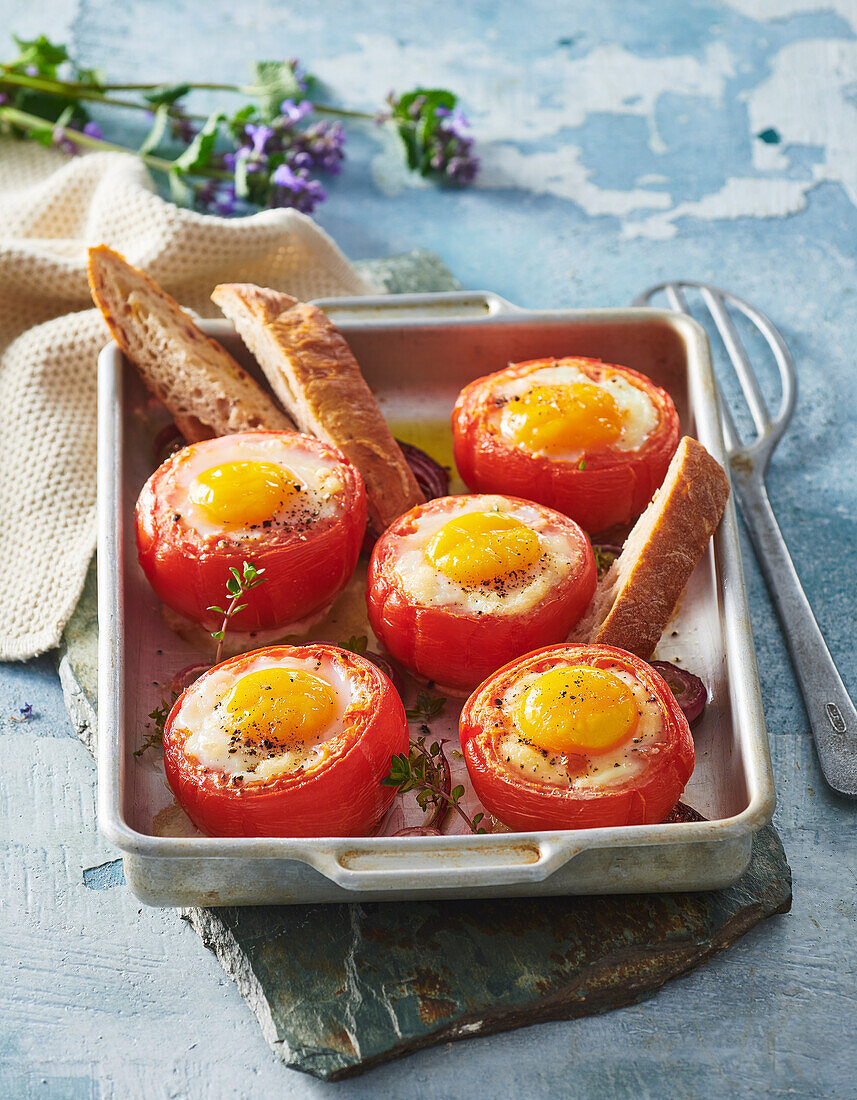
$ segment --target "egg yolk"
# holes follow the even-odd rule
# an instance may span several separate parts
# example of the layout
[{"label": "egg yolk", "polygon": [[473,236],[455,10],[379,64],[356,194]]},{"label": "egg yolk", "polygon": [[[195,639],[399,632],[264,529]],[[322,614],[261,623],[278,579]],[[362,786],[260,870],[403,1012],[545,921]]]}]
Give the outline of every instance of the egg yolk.
[{"label": "egg yolk", "polygon": [[239,679],[224,697],[221,706],[229,729],[246,738],[268,738],[281,742],[303,741],[319,734],[331,721],[336,711],[337,699],[334,690],[326,681],[315,675],[297,669],[273,668],[250,673]]},{"label": "egg yolk", "polygon": [[623,680],[606,670],[582,666],[554,668],[540,675],[525,692],[516,709],[515,721],[523,736],[538,748],[565,753],[600,753],[616,746],[629,738],[637,723],[638,711],[633,692]]},{"label": "egg yolk", "polygon": [[583,382],[566,385],[538,385],[507,402],[501,415],[500,430],[504,437],[532,451],[547,453],[601,449],[615,442],[622,434],[622,414],[614,397],[600,386]]},{"label": "egg yolk", "polygon": [[516,518],[502,513],[470,512],[448,522],[434,535],[425,547],[424,554],[429,563],[448,577],[463,586],[474,586],[498,581],[516,572],[528,570],[541,556],[541,543],[537,534]]},{"label": "egg yolk", "polygon": [[211,520],[226,525],[253,525],[272,517],[284,506],[288,506],[291,499],[299,490],[294,474],[285,467],[267,461],[233,461],[209,468],[198,475],[191,486],[189,494],[191,501],[203,510]]}]

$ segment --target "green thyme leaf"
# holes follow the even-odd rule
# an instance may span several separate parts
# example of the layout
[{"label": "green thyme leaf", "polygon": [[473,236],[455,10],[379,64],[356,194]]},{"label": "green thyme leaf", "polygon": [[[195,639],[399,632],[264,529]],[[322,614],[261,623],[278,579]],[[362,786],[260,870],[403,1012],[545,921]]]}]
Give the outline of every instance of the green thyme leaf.
[{"label": "green thyme leaf", "polygon": [[341,648],[359,655],[363,655],[367,649],[368,643],[368,639],[366,635],[356,636],[352,635],[346,642],[342,643]]}]

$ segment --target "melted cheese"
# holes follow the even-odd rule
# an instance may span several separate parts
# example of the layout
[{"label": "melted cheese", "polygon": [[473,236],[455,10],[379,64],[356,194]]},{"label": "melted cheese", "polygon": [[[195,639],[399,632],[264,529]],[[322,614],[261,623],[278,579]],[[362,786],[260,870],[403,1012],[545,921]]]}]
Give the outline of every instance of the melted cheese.
[{"label": "melted cheese", "polygon": [[[450,607],[477,614],[519,614],[546,600],[555,585],[567,574],[576,554],[561,531],[551,530],[541,510],[526,504],[514,504],[499,496],[481,495],[470,498],[461,498],[461,507],[454,512],[442,511],[424,514],[417,519],[414,532],[400,538],[395,567],[403,588],[412,600],[420,604]],[[443,527],[456,516],[493,511],[509,515],[519,520],[538,536],[541,552],[530,567],[498,579],[496,583],[465,585],[440,571],[426,557],[425,548]]]},{"label": "melted cheese", "polygon": [[500,719],[507,729],[498,742],[499,754],[510,770],[527,778],[561,787],[582,790],[616,785],[641,773],[647,764],[639,749],[652,747],[659,740],[662,728],[662,717],[659,705],[636,677],[622,669],[611,667],[610,672],[624,682],[633,693],[639,714],[637,726],[628,742],[606,752],[588,755],[588,764],[584,770],[570,774],[561,755],[538,749],[528,742],[514,724],[514,715],[521,698],[540,674],[532,673],[523,677],[508,689],[501,699]]},{"label": "melted cheese", "polygon": [[[548,386],[569,386],[583,384],[601,389],[615,401],[622,424],[620,436],[610,443],[610,448],[621,451],[634,451],[640,448],[657,425],[658,412],[650,397],[623,374],[615,373],[597,381],[591,380],[572,360],[559,360],[555,365],[536,370],[522,377],[501,381],[491,394],[497,406],[491,413],[489,421],[496,431],[500,432],[504,409],[511,399],[520,397],[537,387]],[[583,446],[560,450],[551,450],[548,457],[558,461],[578,462],[588,448]],[[548,453],[526,447],[520,443],[515,444],[534,454]]]},{"label": "melted cheese", "polygon": [[[301,768],[311,767],[323,760],[327,752],[326,744],[344,731],[347,708],[358,701],[358,690],[343,670],[328,659],[316,660],[284,657],[277,661],[265,657],[246,663],[239,676],[229,669],[217,669],[189,690],[175,719],[174,730],[188,732],[184,750],[207,769],[223,773],[230,778],[237,777],[246,785],[263,782],[275,776],[293,773]],[[271,669],[295,670],[322,679],[333,689],[334,705],[323,725],[309,736],[273,739],[262,735],[250,736],[240,730],[225,704],[230,692],[242,678]]]}]

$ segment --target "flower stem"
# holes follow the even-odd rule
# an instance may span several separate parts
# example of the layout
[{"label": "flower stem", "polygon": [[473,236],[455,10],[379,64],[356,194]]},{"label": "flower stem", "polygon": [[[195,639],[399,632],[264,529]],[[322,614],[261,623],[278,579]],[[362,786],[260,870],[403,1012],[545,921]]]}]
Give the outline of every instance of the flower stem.
[{"label": "flower stem", "polygon": [[130,100],[108,97],[95,90],[97,86],[91,86],[12,73],[7,73],[0,78],[0,83],[23,87],[53,95],[85,101],[94,102],[136,110],[152,111],[152,105]]},{"label": "flower stem", "polygon": [[[174,162],[151,154],[143,154],[133,149],[85,134],[67,127],[62,127],[63,138],[78,146],[95,150],[128,153],[135,156],[152,169],[169,173],[174,170]],[[6,121],[27,130],[44,129],[53,125],[49,120],[24,112],[12,107],[0,106],[0,121]],[[231,173],[207,168],[205,171],[195,172],[194,175],[231,180]]]}]

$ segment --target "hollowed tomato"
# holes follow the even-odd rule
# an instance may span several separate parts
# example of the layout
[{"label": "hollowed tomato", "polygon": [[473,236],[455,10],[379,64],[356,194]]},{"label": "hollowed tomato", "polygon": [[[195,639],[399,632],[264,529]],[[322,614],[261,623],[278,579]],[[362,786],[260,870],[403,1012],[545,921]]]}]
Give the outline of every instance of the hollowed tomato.
[{"label": "hollowed tomato", "polygon": [[390,769],[392,755],[408,751],[407,722],[400,697],[387,677],[369,660],[331,645],[313,644],[302,646],[274,646],[232,658],[208,671],[179,697],[168,716],[164,732],[165,773],[175,796],[194,824],[212,836],[358,836],[372,833],[391,805],[396,790],[380,785]]},{"label": "hollowed tomato", "polygon": [[572,358],[564,360],[542,359],[519,363],[470,383],[460,392],[452,416],[455,460],[461,477],[472,491],[506,493],[543,503],[576,520],[587,532],[598,533],[616,525],[630,524],[643,511],[662,482],[679,438],[679,418],[669,394],[638,371],[590,359]]},{"label": "hollowed tomato", "polygon": [[226,584],[232,567],[240,571],[245,560],[265,571],[263,582],[240,599],[248,606],[232,616],[230,628],[239,631],[268,630],[288,625],[323,610],[348,582],[357,561],[366,525],[366,500],[362,477],[335,447],[308,436],[285,432],[251,432],[216,438],[187,446],[166,460],[147,481],[136,504],[136,532],[139,562],[156,593],[169,607],[211,630],[218,627],[222,616],[207,609],[228,602]]},{"label": "hollowed tomato", "polygon": [[[694,747],[688,723],[665,681],[650,665],[628,652],[609,646],[565,644],[542,649],[500,669],[468,698],[459,719],[462,750],[473,787],[484,807],[516,832],[661,823],[676,804],[694,768]],[[552,701],[548,694],[539,699],[540,685],[555,685],[567,672],[570,689]],[[598,680],[608,678],[607,694],[598,699]],[[627,703],[627,690],[632,694],[631,711],[620,712]]]},{"label": "hollowed tomato", "polygon": [[574,521],[542,505],[509,497],[476,495],[438,498],[409,511],[392,524],[376,543],[369,565],[367,599],[369,618],[373,631],[390,653],[411,671],[453,692],[466,693],[505,663],[537,647],[563,640],[588,606],[596,585],[595,559],[588,539]]}]

